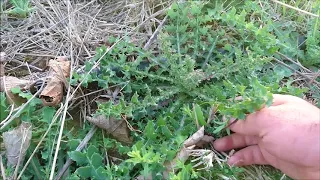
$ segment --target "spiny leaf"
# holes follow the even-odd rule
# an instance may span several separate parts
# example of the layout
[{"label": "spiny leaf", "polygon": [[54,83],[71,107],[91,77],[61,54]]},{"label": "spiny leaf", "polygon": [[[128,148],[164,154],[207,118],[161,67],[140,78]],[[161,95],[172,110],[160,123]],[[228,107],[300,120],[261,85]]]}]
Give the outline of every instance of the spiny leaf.
[{"label": "spiny leaf", "polygon": [[84,166],[86,167],[81,167],[77,169],[75,173],[78,174],[83,178],[89,178],[91,177],[91,173],[92,169],[90,166]]},{"label": "spiny leaf", "polygon": [[89,158],[95,153],[99,153],[99,151],[94,145],[90,145],[87,150],[87,157],[89,157]]},{"label": "spiny leaf", "polygon": [[77,164],[81,166],[81,165],[85,165],[88,161],[86,154],[78,151],[73,151],[69,153],[69,157],[73,160],[76,161]]},{"label": "spiny leaf", "polygon": [[149,121],[145,129],[145,136],[152,140],[155,140],[157,136],[157,134],[155,132],[154,125],[152,121]]}]

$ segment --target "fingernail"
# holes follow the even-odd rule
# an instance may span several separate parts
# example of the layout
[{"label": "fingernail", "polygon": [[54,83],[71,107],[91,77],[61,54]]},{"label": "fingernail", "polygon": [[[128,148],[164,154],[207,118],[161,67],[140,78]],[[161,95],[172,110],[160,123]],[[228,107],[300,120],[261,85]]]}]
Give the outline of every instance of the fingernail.
[{"label": "fingernail", "polygon": [[234,156],[230,157],[230,159],[228,160],[228,164],[231,166],[239,166],[243,161],[244,160],[237,158],[239,157]]}]

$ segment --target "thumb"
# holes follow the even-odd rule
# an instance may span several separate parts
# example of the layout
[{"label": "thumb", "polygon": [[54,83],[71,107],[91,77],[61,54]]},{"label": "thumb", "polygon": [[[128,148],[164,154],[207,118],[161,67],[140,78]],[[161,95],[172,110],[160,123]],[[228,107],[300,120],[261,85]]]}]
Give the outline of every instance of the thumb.
[{"label": "thumb", "polygon": [[237,152],[228,160],[228,164],[232,166],[243,166],[255,164],[264,165],[268,164],[263,155],[258,145],[252,145],[254,146],[249,146]]}]

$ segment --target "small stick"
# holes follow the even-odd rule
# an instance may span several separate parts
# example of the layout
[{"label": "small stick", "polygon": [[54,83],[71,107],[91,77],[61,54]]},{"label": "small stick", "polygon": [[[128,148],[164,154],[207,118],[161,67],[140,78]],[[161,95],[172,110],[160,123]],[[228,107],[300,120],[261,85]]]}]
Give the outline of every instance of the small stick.
[{"label": "small stick", "polygon": [[49,57],[54,58],[57,56],[55,55],[42,54],[38,54],[26,53],[20,53],[18,52],[14,54],[19,55],[31,56],[42,57]]},{"label": "small stick", "polygon": [[309,82],[309,84],[312,84],[315,80],[316,79],[320,76],[320,69],[316,74]]},{"label": "small stick", "polygon": [[313,72],[303,66],[299,63],[296,62],[290,58],[283,54],[279,52],[276,52],[277,54],[283,57],[287,60],[291,62],[300,67],[309,73],[311,73]]},{"label": "small stick", "polygon": [[[23,62],[16,60],[10,60],[13,62],[20,64],[22,66],[27,66],[27,67],[37,71],[39,72],[43,72],[44,70],[33,65]],[[20,66],[13,68],[7,71],[12,71],[20,67]]]},{"label": "small stick", "polygon": [[[80,143],[76,149],[75,151],[82,151],[85,146],[86,146],[89,141],[93,136],[97,129],[98,128],[94,125],[93,125],[89,132],[87,134],[84,138]],[[56,180],[62,179],[60,178],[62,177],[64,173],[72,163],[73,161],[72,159],[68,158],[66,162],[63,166],[61,170],[59,171],[57,177],[56,175]]]},{"label": "small stick", "polygon": [[145,45],[143,49],[148,50],[150,46],[152,43],[153,42],[157,39],[157,35],[158,35],[162,27],[167,19],[167,16],[165,16],[165,17],[154,32],[148,41]]},{"label": "small stick", "polygon": [[311,16],[318,18],[320,17],[319,15],[314,14],[307,11],[303,10],[300,9],[284,3],[277,0],[271,0],[274,2],[287,7],[302,13],[304,13]]},{"label": "small stick", "polygon": [[[272,58],[280,64],[290,69],[291,70],[292,70],[298,74],[299,75],[309,80],[313,80],[311,78],[296,70],[290,66],[286,64],[278,59],[274,57]],[[320,83],[318,81],[314,80],[313,83],[314,83],[319,86],[320,86]]]}]

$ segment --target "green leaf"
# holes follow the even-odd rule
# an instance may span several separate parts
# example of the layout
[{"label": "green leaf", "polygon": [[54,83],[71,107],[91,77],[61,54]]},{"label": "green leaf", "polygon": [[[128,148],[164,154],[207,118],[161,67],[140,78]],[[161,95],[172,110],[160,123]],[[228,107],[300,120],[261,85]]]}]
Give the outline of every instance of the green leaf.
[{"label": "green leaf", "polygon": [[29,1],[30,0],[10,0],[11,4],[13,5],[13,9],[10,10],[9,13],[10,14],[21,17],[26,17],[29,12],[33,11],[33,8],[30,8]]},{"label": "green leaf", "polygon": [[21,93],[21,91],[20,87],[13,87],[12,89],[11,87],[11,91],[13,94],[17,94]]},{"label": "green leaf", "polygon": [[159,117],[157,123],[158,126],[166,126],[166,122],[163,117]]},{"label": "green leaf", "polygon": [[161,126],[161,130],[163,135],[168,138],[174,137],[173,136],[171,132],[168,128],[167,126]]},{"label": "green leaf", "polygon": [[226,125],[225,124],[218,126],[213,132],[213,134],[217,134],[221,132],[222,129],[226,127]]},{"label": "green leaf", "polygon": [[41,154],[42,159],[47,160],[49,156],[49,152],[47,151],[42,151]]},{"label": "green leaf", "polygon": [[99,153],[99,151],[95,146],[91,145],[90,145],[87,150],[87,157],[89,157],[89,158],[95,153]]},{"label": "green leaf", "polygon": [[291,77],[289,76],[293,75],[294,72],[290,69],[281,65],[276,65],[278,66],[275,66],[273,70],[274,70],[276,74],[278,74],[281,78],[286,77]]},{"label": "green leaf", "polygon": [[148,175],[149,177],[150,175],[151,170],[148,164],[143,164],[143,170],[141,171],[141,175],[144,175],[142,176],[148,179]]},{"label": "green leaf", "polygon": [[7,105],[5,93],[1,92],[0,95],[0,122],[5,119],[8,115],[9,113],[7,109],[8,107],[8,103]]},{"label": "green leaf", "polygon": [[136,145],[134,145],[131,152],[128,152],[128,156],[132,158],[126,160],[126,162],[130,162],[134,164],[137,164],[143,162],[143,159],[141,155],[139,150],[137,149]]},{"label": "green leaf", "polygon": [[72,151],[76,150],[76,149],[80,143],[80,140],[76,139],[72,139],[68,141],[67,145],[69,150]]},{"label": "green leaf", "polygon": [[132,95],[131,102],[135,104],[139,104],[138,95],[136,91],[135,94],[133,96]]},{"label": "green leaf", "polygon": [[42,109],[42,115],[43,119],[42,119],[43,121],[48,123],[49,124],[50,124],[54,115],[56,111],[55,108],[47,106],[43,108]]},{"label": "green leaf", "polygon": [[91,158],[91,163],[94,168],[97,168],[104,165],[102,163],[103,158],[97,153],[94,153]]},{"label": "green leaf", "polygon": [[69,156],[72,160],[77,162],[77,164],[81,166],[82,165],[84,165],[88,163],[88,160],[86,154],[78,151],[71,151],[73,152],[69,152]]},{"label": "green leaf", "polygon": [[194,114],[193,112],[195,120],[198,121],[199,125],[201,126],[205,126],[206,124],[206,122],[204,118],[203,113],[200,106],[197,104],[195,104],[194,107]]},{"label": "green leaf", "polygon": [[70,176],[66,177],[66,180],[80,180],[80,178],[75,174],[71,174]]},{"label": "green leaf", "polygon": [[80,177],[85,178],[90,178],[91,176],[91,172],[92,168],[89,166],[84,166],[86,167],[81,167],[77,169],[75,173],[79,175]]},{"label": "green leaf", "polygon": [[148,121],[148,123],[145,129],[144,133],[147,138],[154,140],[156,139],[157,135],[155,132],[154,125],[152,121]]},{"label": "green leaf", "polygon": [[104,168],[102,167],[98,167],[100,168],[96,169],[96,174],[99,178],[98,179],[115,179],[113,178],[112,178],[112,174],[110,172],[111,177],[109,176],[107,175],[109,175],[108,171]]}]

